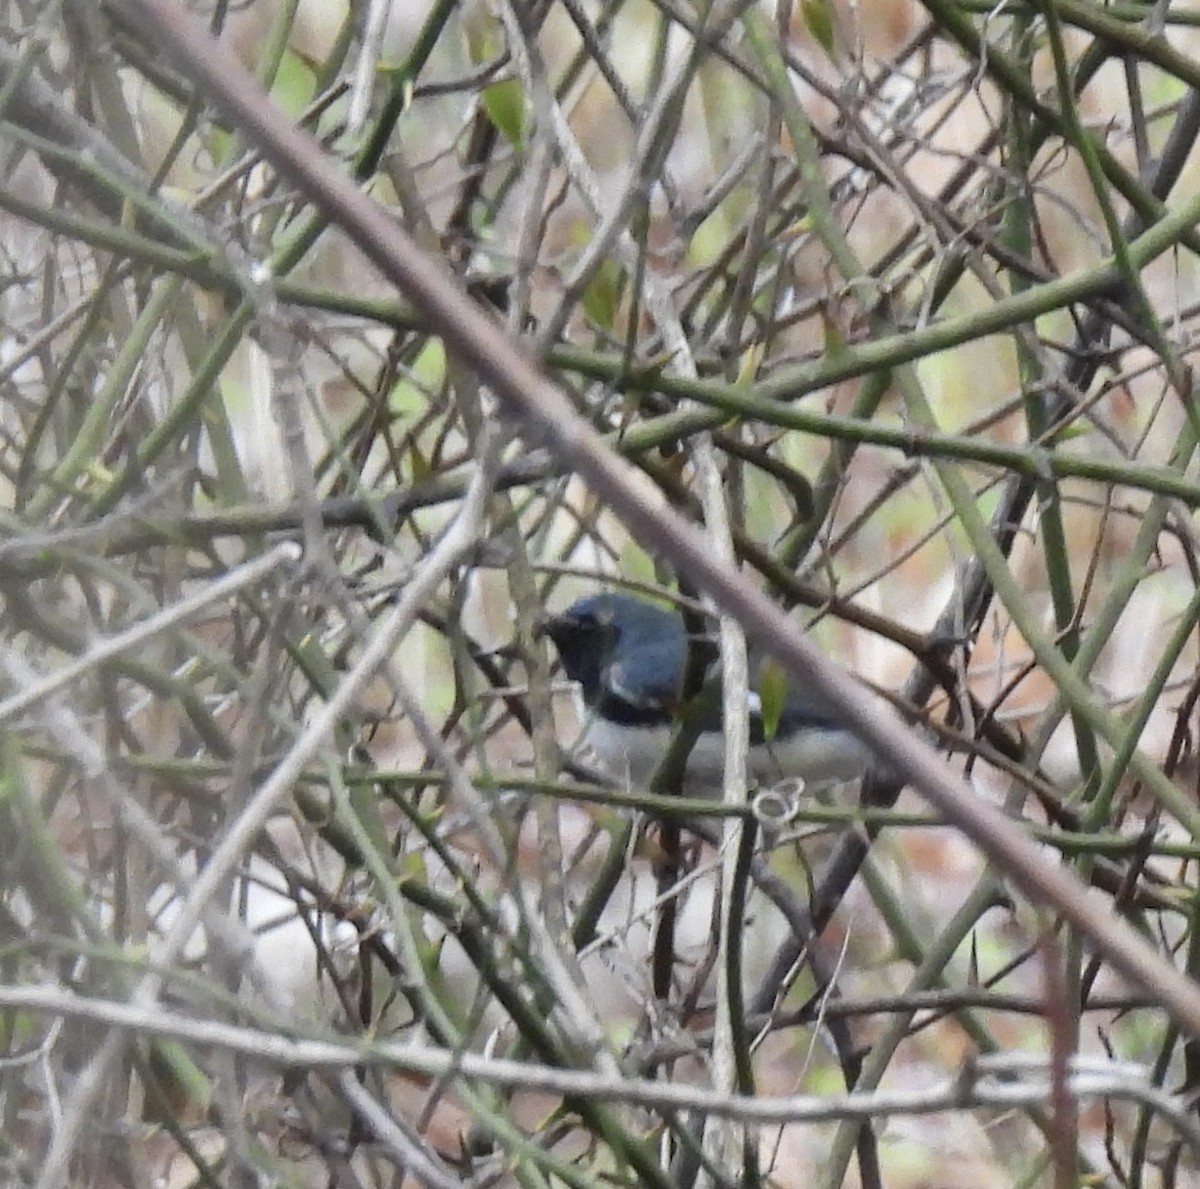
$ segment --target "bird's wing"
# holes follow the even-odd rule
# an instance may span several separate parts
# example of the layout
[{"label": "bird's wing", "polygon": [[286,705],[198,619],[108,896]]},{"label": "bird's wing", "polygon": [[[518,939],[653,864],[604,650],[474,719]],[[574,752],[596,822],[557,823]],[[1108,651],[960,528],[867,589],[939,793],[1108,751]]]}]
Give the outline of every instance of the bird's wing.
[{"label": "bird's wing", "polygon": [[796,688],[795,680],[790,680],[788,686],[777,729],[777,736],[784,737],[803,728],[819,728],[831,730],[845,729],[840,717],[826,702],[812,692]]},{"label": "bird's wing", "polygon": [[[784,691],[784,701],[771,739],[783,739],[803,729],[837,730],[843,727],[840,718],[826,703],[811,692],[798,688],[794,681],[790,681]],[[752,686],[748,692],[750,739],[752,746],[768,742],[764,722],[762,694]],[[712,730],[720,727],[721,715],[719,704],[714,704]],[[709,679],[715,683],[720,682],[721,674],[717,667]],[[709,723],[705,722],[704,729],[710,729]]]},{"label": "bird's wing", "polygon": [[[633,656],[611,663],[603,675],[603,711],[607,717],[631,725],[657,725],[671,723],[680,709],[681,662],[678,646],[668,641],[644,643]],[[821,699],[789,680],[774,737],[782,739],[804,728],[837,730],[843,727],[840,717]],[[701,731],[718,731],[722,725],[722,710],[719,697],[705,697],[697,710],[701,717],[698,726]],[[752,687],[748,692],[751,744],[765,743],[761,695]],[[706,679],[706,689],[721,682],[720,663],[713,663]]]}]

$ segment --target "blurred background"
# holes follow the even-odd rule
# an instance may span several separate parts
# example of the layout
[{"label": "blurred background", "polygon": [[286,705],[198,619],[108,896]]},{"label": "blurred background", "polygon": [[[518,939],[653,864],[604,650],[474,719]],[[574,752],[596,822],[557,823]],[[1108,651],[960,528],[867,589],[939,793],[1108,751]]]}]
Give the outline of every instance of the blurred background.
[{"label": "blurred background", "polygon": [[[1197,1184],[1196,1055],[1152,998],[1132,991],[1054,913],[1032,906],[914,794],[801,796],[761,851],[738,923],[752,1087],[759,1096],[899,1092],[907,1108],[752,1128],[732,1163],[687,1161],[710,1117],[420,1074],[392,1055],[369,1065],[315,1065],[290,1042],[391,1043],[693,1085],[720,1085],[712,1052],[721,942],[719,815],[677,834],[640,790],[611,789],[573,746],[579,715],[536,623],[597,588],[695,594],[548,449],[522,440],[498,399],[446,349],[446,330],[415,310],[214,104],[124,3],[10,3],[0,24],[0,663],[1,1163],[12,1185],[722,1184],[829,1185]],[[759,3],[247,0],[189,5],[292,119],[531,353],[648,489],[696,522],[833,657],[903,712],[971,788],[1007,811],[1181,970],[1196,966],[1197,412],[1190,355],[1196,296],[1197,5],[1178,3]],[[461,512],[490,426],[501,433],[499,473],[469,552],[436,574],[436,543]],[[178,1018],[238,1025],[238,1041],[186,1035]],[[650,959],[669,927],[671,987],[656,995]],[[1095,1076],[1087,1093],[1060,1095],[1071,1055]],[[363,659],[385,629],[400,642],[382,667]],[[143,1024],[115,1027],[107,1003],[132,1004]]]}]

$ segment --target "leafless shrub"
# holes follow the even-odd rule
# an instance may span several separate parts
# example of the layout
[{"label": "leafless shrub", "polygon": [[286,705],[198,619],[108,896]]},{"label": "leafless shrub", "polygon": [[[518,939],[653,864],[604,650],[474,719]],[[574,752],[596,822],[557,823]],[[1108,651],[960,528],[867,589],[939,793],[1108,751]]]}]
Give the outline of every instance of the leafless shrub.
[{"label": "leafless shrub", "polygon": [[[1077,1183],[1179,1184],[1197,1177],[1196,1073],[1195,939],[1196,455],[1200,434],[1190,361],[1197,212],[1190,158],[1200,117],[1193,13],[1137,3],[802,5],[526,2],[191,6],[221,40],[190,43],[178,0],[8,5],[0,41],[0,310],[2,860],[3,1166],[9,1184],[704,1184]],[[716,597],[796,675],[803,648],[752,607],[756,587],[907,717],[864,710],[884,764],[862,791],[771,802],[787,819],[751,853],[737,844],[754,810],[734,797],[674,814],[679,791],[611,788],[569,748],[573,712],[537,624],[580,593],[611,584]],[[229,51],[272,92],[238,100]],[[319,152],[273,132],[276,107],[319,143]]]}]

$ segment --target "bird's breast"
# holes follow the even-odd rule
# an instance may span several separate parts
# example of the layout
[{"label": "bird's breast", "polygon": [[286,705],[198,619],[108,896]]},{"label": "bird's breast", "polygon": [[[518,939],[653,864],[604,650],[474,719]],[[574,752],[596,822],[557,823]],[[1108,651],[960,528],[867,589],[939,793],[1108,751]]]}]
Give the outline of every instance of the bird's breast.
[{"label": "bird's breast", "polygon": [[[843,729],[823,726],[798,730],[788,736],[749,748],[748,773],[752,784],[770,785],[789,778],[803,778],[810,787],[859,779],[869,766],[870,752],[860,740]],[[673,731],[667,726],[626,726],[592,715],[586,722],[581,740],[615,779],[633,788],[645,788],[665,753]],[[724,773],[725,753],[723,737],[719,732],[702,732],[689,755],[683,793],[692,796],[720,795]]]}]

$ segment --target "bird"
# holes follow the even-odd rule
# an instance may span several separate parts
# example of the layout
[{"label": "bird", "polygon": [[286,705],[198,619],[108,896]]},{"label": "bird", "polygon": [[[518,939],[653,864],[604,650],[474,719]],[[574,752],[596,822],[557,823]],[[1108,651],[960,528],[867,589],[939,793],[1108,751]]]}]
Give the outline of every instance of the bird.
[{"label": "bird", "polygon": [[[553,642],[567,676],[578,685],[584,726],[581,740],[610,775],[631,787],[646,788],[665,753],[681,707],[681,692],[691,641],[682,615],[636,595],[607,591],[578,599],[565,612],[545,618],[541,630]],[[787,688],[776,728],[769,739],[764,728],[761,695],[749,690],[750,736],[748,778],[763,788],[800,777],[808,789],[856,780],[871,766],[872,753],[815,691],[797,688],[793,681]],[[720,699],[710,696],[698,702],[699,734],[686,762],[682,792],[699,797],[720,795],[724,779],[724,740]],[[705,655],[716,660],[716,641],[706,636],[699,641]],[[717,668],[712,664],[706,682],[713,681]]]}]

